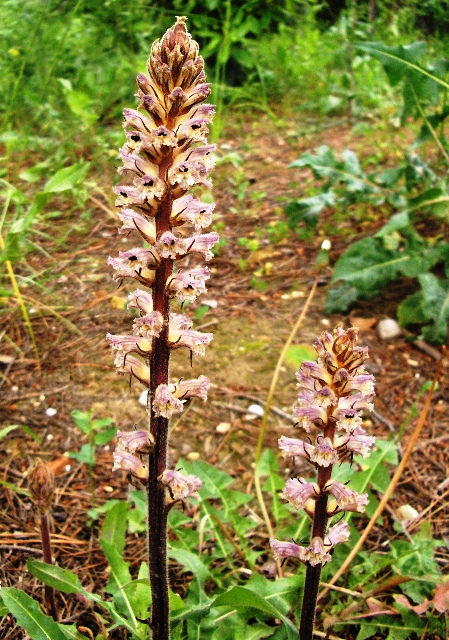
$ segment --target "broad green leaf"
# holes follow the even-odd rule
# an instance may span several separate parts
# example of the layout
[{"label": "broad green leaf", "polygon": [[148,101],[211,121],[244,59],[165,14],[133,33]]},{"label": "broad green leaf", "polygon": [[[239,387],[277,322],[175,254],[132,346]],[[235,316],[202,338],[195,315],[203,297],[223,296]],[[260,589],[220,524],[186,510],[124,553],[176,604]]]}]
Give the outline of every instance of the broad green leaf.
[{"label": "broad green leaf", "polygon": [[125,546],[125,539],[127,524],[127,516],[128,505],[125,501],[121,501],[107,512],[100,534],[100,543],[106,542],[117,550],[118,554],[122,553]]},{"label": "broad green leaf", "polygon": [[116,436],[117,428],[113,426],[99,432],[94,435],[94,441],[95,445],[103,445],[109,442]]},{"label": "broad green leaf", "polygon": [[69,457],[78,461],[79,462],[86,464],[90,466],[94,466],[95,462],[95,449],[92,445],[88,444],[84,444],[79,452],[72,452],[74,451],[69,452]]},{"label": "broad green leaf", "polygon": [[346,311],[352,303],[356,301],[360,296],[360,291],[354,287],[345,282],[328,290],[324,310],[324,314],[329,314]]},{"label": "broad green leaf", "polygon": [[92,430],[91,419],[91,414],[89,413],[78,410],[72,410],[71,414],[76,424],[85,434],[89,434]]},{"label": "broad green leaf", "polygon": [[419,280],[421,287],[422,299],[422,303],[421,307],[426,317],[432,320],[434,324],[423,327],[423,334],[426,340],[435,343],[445,343],[447,339],[449,316],[449,281],[441,279],[430,273],[419,275]]},{"label": "broad green leaf", "polygon": [[398,306],[397,315],[399,324],[404,327],[413,324],[422,324],[426,322],[427,318],[422,307],[423,301],[422,292],[419,291],[405,298]]},{"label": "broad green leaf", "polygon": [[77,183],[84,179],[90,166],[90,162],[82,162],[59,170],[45,185],[43,191],[49,193],[54,193],[72,189],[76,186]]},{"label": "broad green leaf", "polygon": [[66,640],[66,636],[61,630],[56,622],[49,616],[43,614],[37,602],[34,600],[23,591],[15,588],[2,588],[0,592],[0,596],[8,609],[14,616],[21,627],[26,630],[32,640]]},{"label": "broad green leaf", "polygon": [[62,568],[56,565],[52,565],[29,558],[27,561],[27,567],[31,574],[44,583],[63,593],[83,593],[84,590],[77,575],[68,570]]},{"label": "broad green leaf", "polygon": [[280,611],[269,602],[258,594],[251,590],[240,586],[233,586],[225,593],[220,595],[214,602],[214,606],[231,606],[239,611],[247,609],[257,609],[271,617],[280,619],[284,624],[287,631],[287,637],[293,640],[298,638],[298,631],[289,619],[284,616]]},{"label": "broad green leaf", "polygon": [[[132,581],[129,571],[129,564],[123,560],[114,542],[109,542],[104,539],[100,539],[101,545],[110,567],[110,575],[106,587],[104,588],[105,592],[112,594],[119,612],[125,615],[133,631],[137,633],[139,624],[134,613],[134,595],[136,587],[136,583]],[[126,517],[124,514],[123,518],[126,526]],[[112,512],[108,512],[107,516]]]},{"label": "broad green leaf", "polygon": [[373,57],[381,61],[384,67],[391,84],[394,86],[400,82],[408,72],[413,71],[417,72],[449,88],[449,85],[419,65],[419,61],[423,56],[427,47],[425,43],[421,41],[417,41],[408,45],[388,46],[381,42],[377,42],[357,43],[357,48],[363,50]]}]

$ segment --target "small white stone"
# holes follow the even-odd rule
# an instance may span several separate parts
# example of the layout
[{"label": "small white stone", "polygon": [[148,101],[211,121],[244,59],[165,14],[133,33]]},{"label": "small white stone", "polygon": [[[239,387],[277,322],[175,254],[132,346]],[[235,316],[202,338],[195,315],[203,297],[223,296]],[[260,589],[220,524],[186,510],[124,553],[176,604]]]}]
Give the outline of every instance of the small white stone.
[{"label": "small white stone", "polygon": [[52,417],[56,415],[57,414],[57,410],[51,407],[50,407],[46,409],[45,413],[48,417]]},{"label": "small white stone", "polygon": [[398,517],[402,521],[409,521],[414,519],[419,516],[419,512],[409,504],[405,504],[400,506],[397,510]]},{"label": "small white stone", "polygon": [[231,424],[227,422],[222,422],[218,424],[216,428],[216,431],[221,434],[225,434],[230,430],[231,426]]},{"label": "small white stone", "polygon": [[330,325],[330,320],[326,318],[322,318],[324,319],[321,319],[321,324],[327,327],[328,326]]},{"label": "small white stone", "polygon": [[321,249],[325,251],[329,251],[330,250],[332,245],[331,244],[330,240],[326,239],[322,242],[321,247]]},{"label": "small white stone", "polygon": [[258,417],[262,417],[264,414],[264,409],[260,405],[254,404],[249,406],[247,410],[249,414],[252,414]]},{"label": "small white stone", "polygon": [[402,333],[399,325],[396,320],[389,318],[379,320],[377,328],[379,336],[382,340],[386,340],[398,337]]},{"label": "small white stone", "polygon": [[199,459],[200,457],[200,453],[195,451],[192,451],[186,456],[189,461],[194,461]]},{"label": "small white stone", "polygon": [[140,394],[138,402],[142,405],[142,406],[147,407],[147,404],[148,390],[145,390]]}]

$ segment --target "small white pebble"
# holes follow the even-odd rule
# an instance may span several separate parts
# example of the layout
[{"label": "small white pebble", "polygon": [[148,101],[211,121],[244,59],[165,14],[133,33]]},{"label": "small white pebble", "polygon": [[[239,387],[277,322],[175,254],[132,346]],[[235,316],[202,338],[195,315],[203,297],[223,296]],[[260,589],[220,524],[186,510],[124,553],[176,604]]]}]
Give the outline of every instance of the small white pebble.
[{"label": "small white pebble", "polygon": [[194,461],[199,459],[200,457],[200,453],[198,452],[192,451],[186,456],[189,461]]},{"label": "small white pebble", "polygon": [[294,299],[303,298],[307,295],[302,291],[293,291],[291,294],[291,298]]},{"label": "small white pebble", "polygon": [[52,441],[54,437],[53,435],[49,433],[48,435],[47,433],[46,440],[48,441]]},{"label": "small white pebble", "polygon": [[400,327],[398,323],[394,319],[390,318],[386,318],[379,321],[377,328],[379,336],[382,340],[386,340],[398,337],[402,332]]},{"label": "small white pebble", "polygon": [[419,362],[415,360],[411,359],[407,359],[407,364],[408,364],[413,367],[417,367],[419,366]]},{"label": "small white pebble", "polygon": [[39,397],[39,401],[42,402],[45,400],[46,396],[43,394],[42,393]]},{"label": "small white pebble", "polygon": [[325,251],[329,251],[330,250],[332,245],[331,244],[330,240],[326,239],[322,242],[321,247],[321,249]]},{"label": "small white pebble", "polygon": [[409,521],[414,519],[419,516],[419,512],[409,504],[405,504],[400,506],[397,510],[398,517],[402,521]]},{"label": "small white pebble", "polygon": [[50,407],[46,409],[45,413],[48,417],[52,417],[56,415],[57,414],[57,410],[51,407]]},{"label": "small white pebble", "polygon": [[264,415],[264,409],[260,405],[254,404],[249,406],[247,410],[249,414],[252,414],[256,416],[261,417]]},{"label": "small white pebble", "polygon": [[216,428],[216,431],[221,434],[225,434],[230,430],[231,426],[231,424],[227,422],[222,422],[218,424]]},{"label": "small white pebble", "polygon": [[326,318],[322,318],[324,319],[321,319],[321,324],[325,326],[329,326],[330,325],[330,321]]},{"label": "small white pebble", "polygon": [[11,390],[15,392],[17,392],[19,389],[19,387],[14,385],[14,386],[11,387]]},{"label": "small white pebble", "polygon": [[30,314],[35,313],[36,313],[36,309],[34,308],[30,308],[28,311]]}]

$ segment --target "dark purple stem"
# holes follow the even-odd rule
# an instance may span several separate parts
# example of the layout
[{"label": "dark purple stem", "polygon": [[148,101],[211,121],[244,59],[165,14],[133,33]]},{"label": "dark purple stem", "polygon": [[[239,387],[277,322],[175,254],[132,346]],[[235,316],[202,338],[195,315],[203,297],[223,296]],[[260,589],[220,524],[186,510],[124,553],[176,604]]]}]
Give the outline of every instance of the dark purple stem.
[{"label": "dark purple stem", "polygon": [[[304,592],[301,610],[301,617],[299,631],[299,636],[300,640],[312,640],[314,627],[320,579],[322,564],[320,563],[314,566],[307,564]],[[327,509],[328,495],[324,493],[324,488],[326,484],[330,479],[332,474],[332,464],[327,467],[318,466],[318,472],[317,483],[320,488],[321,492],[315,503],[315,508],[312,531],[312,538],[316,537],[325,538],[328,519]],[[328,437],[333,441],[335,431],[335,427],[331,420],[328,420],[328,424],[324,430],[323,437]]]},{"label": "dark purple stem", "polygon": [[[166,501],[166,488],[158,479],[166,468],[167,460],[168,430],[168,419],[154,414],[152,404],[156,388],[162,384],[168,384],[169,376],[169,359],[170,353],[167,343],[169,312],[169,301],[166,291],[166,283],[173,270],[173,260],[163,259],[156,271],[153,289],[153,309],[160,312],[165,320],[164,328],[159,337],[154,338],[152,353],[150,359],[150,385],[149,389],[150,417],[150,430],[155,442],[154,448],[149,455],[149,475],[147,487],[148,503],[148,532],[150,583],[152,595],[152,609],[150,626],[152,630],[152,640],[169,640],[170,631],[169,616],[169,587],[167,563],[167,523],[168,511]],[[170,193],[162,203],[156,218],[156,231],[158,238],[164,231],[171,230],[170,221],[173,202]],[[160,166],[160,178],[166,180],[167,169],[171,162],[171,153]]]},{"label": "dark purple stem", "polygon": [[[47,511],[41,515],[40,522],[40,527],[44,562],[48,564],[53,564],[49,522],[49,517]],[[53,587],[46,585],[44,587],[44,594],[48,612],[56,622],[58,618],[57,609],[55,598],[55,593]]]}]

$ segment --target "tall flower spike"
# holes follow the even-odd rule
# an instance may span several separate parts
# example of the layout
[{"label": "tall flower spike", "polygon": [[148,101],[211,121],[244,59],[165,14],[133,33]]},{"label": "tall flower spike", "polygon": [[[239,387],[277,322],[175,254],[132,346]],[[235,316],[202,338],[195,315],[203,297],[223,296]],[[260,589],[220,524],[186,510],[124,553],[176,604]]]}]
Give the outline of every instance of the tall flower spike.
[{"label": "tall flower spike", "polygon": [[205,283],[211,272],[197,262],[211,259],[219,236],[214,232],[202,233],[212,222],[213,204],[203,202],[188,191],[212,186],[209,175],[214,163],[215,146],[207,144],[208,127],[214,114],[214,105],[202,104],[210,92],[197,44],[186,30],[186,18],[178,17],[175,25],[153,44],[147,65],[148,75],[139,74],[137,78],[139,104],[137,109],[124,109],[124,125],[126,141],[120,150],[122,184],[114,188],[121,226],[119,233],[142,238],[146,246],[128,249],[109,259],[116,281],[131,278],[148,289],[138,288],[129,295],[128,307],[137,313],[128,335],[106,335],[114,352],[118,374],[129,375],[148,387],[149,430],[131,433],[119,432],[117,449],[114,455],[114,468],[125,470],[146,484],[148,492],[149,553],[150,581],[153,604],[150,625],[153,640],[169,640],[169,607],[166,551],[168,499],[185,499],[196,494],[201,482],[192,476],[185,477],[167,468],[168,423],[171,416],[182,412],[185,404],[192,398],[206,399],[210,383],[206,377],[169,383],[169,359],[173,350],[186,346],[192,354],[203,355],[213,335],[194,331],[190,319],[170,312],[171,298],[192,302],[206,290]]},{"label": "tall flower spike", "polygon": [[367,435],[362,426],[362,413],[373,409],[371,401],[374,395],[374,378],[364,369],[363,364],[368,357],[367,348],[356,347],[357,329],[352,328],[345,330],[337,327],[332,334],[325,332],[317,341],[315,346],[318,356],[316,362],[303,362],[297,374],[298,386],[298,401],[294,411],[299,427],[309,433],[316,432],[314,442],[281,436],[279,446],[284,456],[304,459],[317,469],[317,482],[308,482],[303,478],[289,478],[281,495],[299,510],[304,510],[313,520],[310,546],[300,546],[293,542],[270,541],[276,559],[297,558],[307,566],[300,630],[300,640],[312,639],[318,584],[322,565],[331,560],[330,550],[337,544],[346,542],[349,538],[349,526],[342,521],[327,530],[328,519],[342,511],[363,512],[368,500],[367,493],[360,494],[343,484],[331,478],[333,466],[356,454],[367,457],[376,438]]}]

